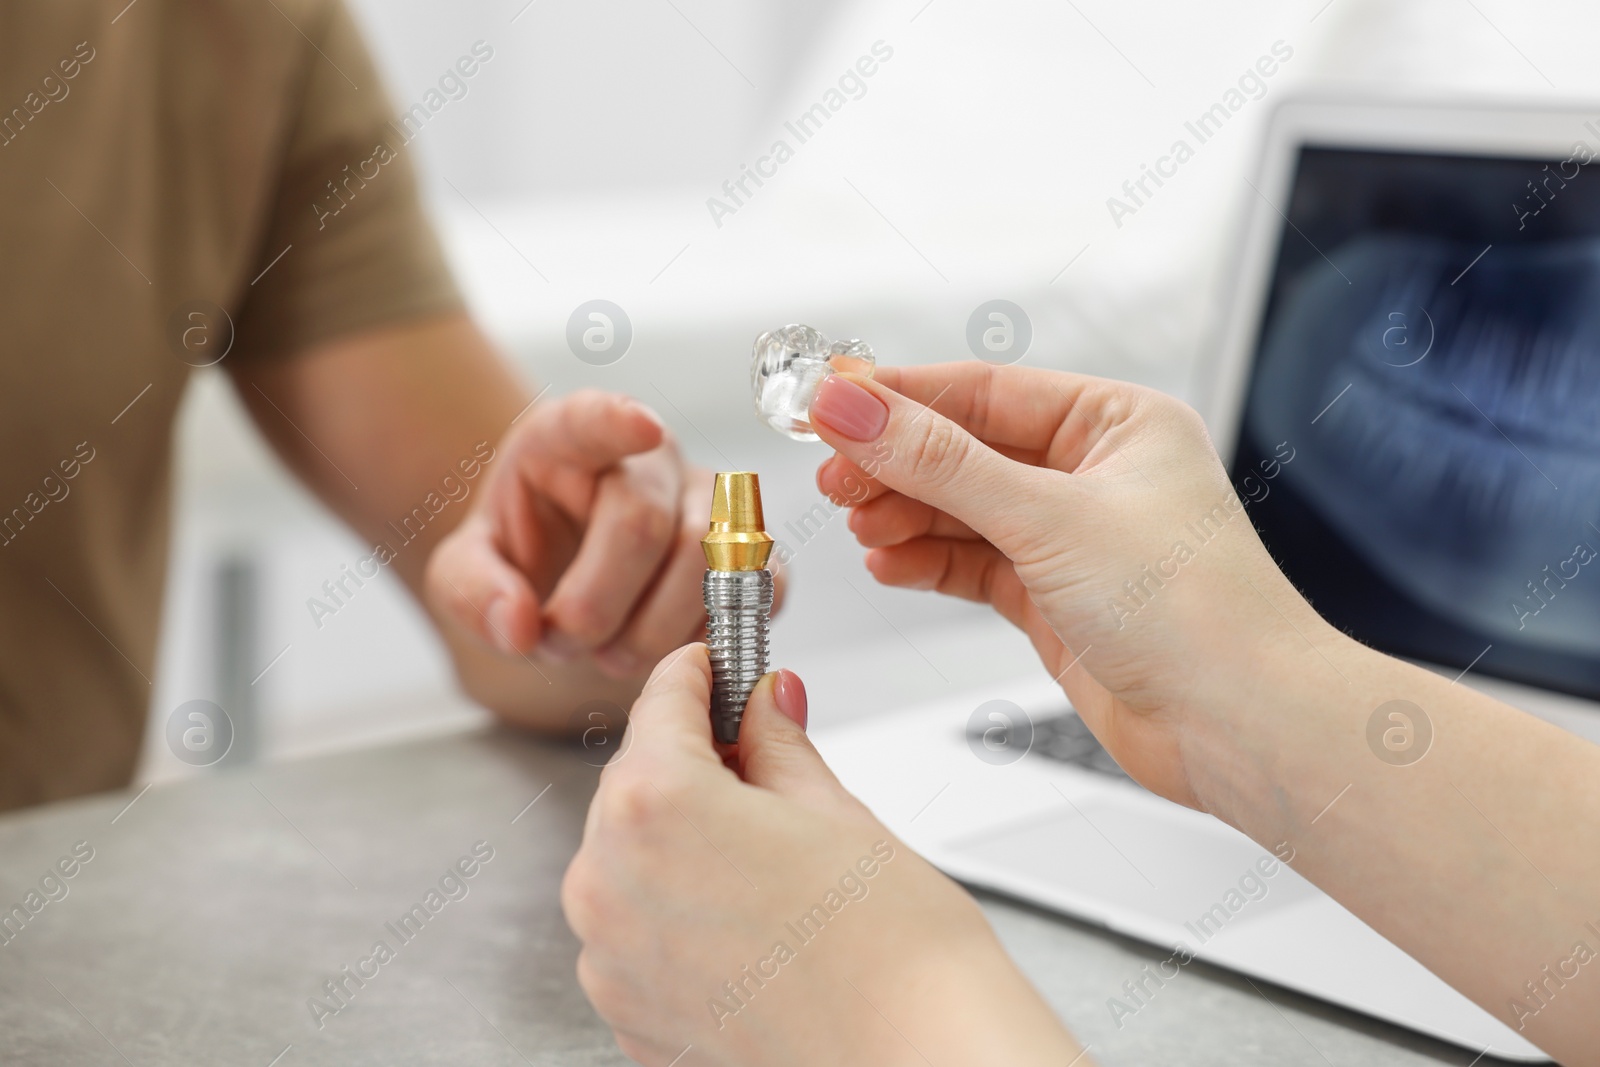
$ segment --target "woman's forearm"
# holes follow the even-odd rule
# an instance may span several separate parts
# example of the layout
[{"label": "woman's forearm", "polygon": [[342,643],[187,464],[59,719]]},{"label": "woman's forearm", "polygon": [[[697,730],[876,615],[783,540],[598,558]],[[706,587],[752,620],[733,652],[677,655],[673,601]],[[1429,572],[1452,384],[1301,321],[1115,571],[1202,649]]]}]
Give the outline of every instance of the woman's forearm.
[{"label": "woman's forearm", "polygon": [[811,408],[812,424],[839,455],[819,472],[819,486],[837,494],[855,471],[873,470],[874,497],[858,504],[850,523],[878,580],[989,602],[1027,634],[1085,722],[1130,776],[1161,797],[1215,813],[1276,852],[1292,846],[1295,866],[1384,935],[1531,1040],[1568,1061],[1600,1064],[1600,749],[1455,684],[1363,648],[1332,629],[1293,588],[1261,543],[1196,414],[1168,398],[1129,386],[1029,368],[960,364],[883,370],[872,380],[837,374],[823,383]]},{"label": "woman's forearm", "polygon": [[1378,931],[1497,1017],[1567,1063],[1595,1062],[1594,1025],[1600,1014],[1600,748],[1443,677],[1372,651],[1318,622],[1307,612],[1261,655],[1253,686],[1207,717],[1220,727],[1205,744],[1233,750],[1214,764],[1227,770],[1207,786],[1210,809],[1264,845],[1291,844],[1295,868]]}]

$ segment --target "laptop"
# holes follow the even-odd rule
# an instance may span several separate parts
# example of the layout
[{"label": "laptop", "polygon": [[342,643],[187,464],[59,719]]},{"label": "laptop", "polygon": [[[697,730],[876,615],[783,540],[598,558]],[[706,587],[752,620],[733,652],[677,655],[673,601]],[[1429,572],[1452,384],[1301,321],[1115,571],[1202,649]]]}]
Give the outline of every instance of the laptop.
[{"label": "laptop", "polygon": [[[1600,111],[1303,98],[1287,101],[1273,113],[1257,172],[1241,191],[1247,205],[1235,285],[1204,372],[1203,412],[1250,517],[1290,578],[1332,622],[1374,648],[1422,664],[1600,743],[1600,561],[1600,546],[1600,220]],[[955,878],[1099,924],[1174,952],[1154,973],[1172,979],[1191,956],[1487,1054],[1526,1062],[1547,1059],[1503,1020],[1474,1005],[1258,845],[1214,819],[1155,797],[1125,778],[1042,671],[1035,676],[817,733],[816,743],[838,774],[897,834]],[[1130,1015],[1159,1000],[1159,986],[1145,979],[1131,990],[1107,990]]]}]

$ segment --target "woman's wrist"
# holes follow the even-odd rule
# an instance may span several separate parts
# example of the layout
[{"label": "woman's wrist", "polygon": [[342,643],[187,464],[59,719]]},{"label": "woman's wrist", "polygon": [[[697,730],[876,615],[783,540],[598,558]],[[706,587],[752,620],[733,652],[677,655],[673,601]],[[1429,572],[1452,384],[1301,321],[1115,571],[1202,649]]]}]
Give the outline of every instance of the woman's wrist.
[{"label": "woman's wrist", "polygon": [[1182,752],[1188,776],[1201,808],[1268,846],[1287,840],[1318,811],[1306,807],[1330,801],[1340,788],[1340,761],[1329,757],[1358,743],[1365,715],[1382,702],[1383,678],[1400,665],[1362,645],[1332,627],[1296,594],[1292,603],[1283,603],[1255,640],[1236,642],[1235,653],[1220,661],[1196,689],[1194,705],[1186,711]]},{"label": "woman's wrist", "polygon": [[[1057,1067],[1074,1061],[1082,1049],[987,928],[982,937],[964,937],[961,945],[918,967],[908,983],[915,992],[912,1026],[905,1033],[916,1033],[917,1053],[904,1062],[923,1066],[927,1060],[964,1063],[1002,1063],[1025,1067]],[[1092,1067],[1088,1058],[1077,1060],[1078,1067]]]},{"label": "woman's wrist", "polygon": [[910,858],[896,873],[906,881],[881,887],[880,892],[895,895],[896,917],[880,922],[870,955],[855,956],[846,976],[854,990],[845,990],[857,1009],[846,1026],[834,1036],[844,1041],[831,1063],[923,1067],[928,1063],[1003,1063],[1026,1067],[1061,1067],[1078,1054],[1078,1046],[1006,952],[977,901],[968,892],[919,858]]}]

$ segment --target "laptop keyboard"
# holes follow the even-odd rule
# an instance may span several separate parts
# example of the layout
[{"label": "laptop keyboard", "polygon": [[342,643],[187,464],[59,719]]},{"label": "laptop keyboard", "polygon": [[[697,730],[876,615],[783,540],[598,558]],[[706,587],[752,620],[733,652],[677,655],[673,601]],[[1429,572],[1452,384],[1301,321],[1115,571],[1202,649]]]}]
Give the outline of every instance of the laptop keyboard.
[{"label": "laptop keyboard", "polygon": [[1103,747],[1075,711],[1035,722],[1032,744],[1029,753],[1123,779],[1129,777]]}]

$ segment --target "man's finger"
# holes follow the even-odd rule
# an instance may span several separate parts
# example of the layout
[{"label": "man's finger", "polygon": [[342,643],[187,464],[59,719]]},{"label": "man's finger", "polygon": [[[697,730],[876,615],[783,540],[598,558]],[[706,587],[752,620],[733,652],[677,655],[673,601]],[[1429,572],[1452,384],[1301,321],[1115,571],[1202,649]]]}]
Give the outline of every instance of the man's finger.
[{"label": "man's finger", "polygon": [[[681,525],[678,539],[649,589],[618,636],[597,654],[596,659],[607,671],[619,677],[631,677],[701,630],[706,620],[702,590],[705,562],[699,541],[705,522],[686,519]],[[703,515],[708,508],[696,512]]]},{"label": "man's finger", "polygon": [[811,420],[822,439],[858,466],[872,471],[879,482],[953,516],[1003,549],[1036,541],[1041,519],[1041,502],[1058,495],[1071,483],[1071,476],[1012,461],[987,446],[951,419],[878,383],[852,375],[836,375],[823,381],[811,406]]},{"label": "man's finger", "polygon": [[673,551],[656,582],[620,635],[597,654],[597,661],[616,677],[634,677],[645,666],[685,640],[704,634],[706,619],[701,585],[706,565],[699,543],[686,541]]},{"label": "man's finger", "polygon": [[551,593],[545,612],[553,652],[569,655],[596,649],[616,636],[655,577],[677,538],[682,494],[682,472],[675,457],[664,450],[626,459],[616,469],[601,475],[579,550]]},{"label": "man's finger", "polygon": [[624,395],[584,389],[565,398],[562,403],[542,409],[536,406],[528,415],[528,424],[516,441],[518,465],[535,464],[543,471],[561,467],[573,467],[592,473],[614,466],[626,457],[657,448],[666,437],[664,426],[656,415],[642,403]]},{"label": "man's finger", "polygon": [[474,515],[437,546],[429,559],[425,579],[426,594],[437,611],[500,652],[516,656],[537,645],[542,635],[538,598],[525,576],[503,557],[495,546],[488,524]]}]

